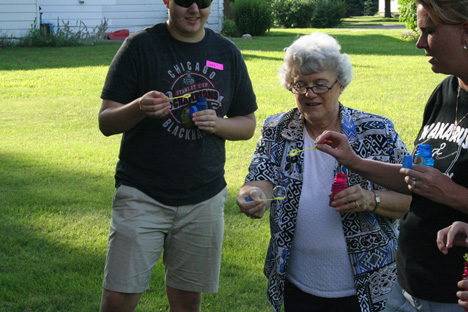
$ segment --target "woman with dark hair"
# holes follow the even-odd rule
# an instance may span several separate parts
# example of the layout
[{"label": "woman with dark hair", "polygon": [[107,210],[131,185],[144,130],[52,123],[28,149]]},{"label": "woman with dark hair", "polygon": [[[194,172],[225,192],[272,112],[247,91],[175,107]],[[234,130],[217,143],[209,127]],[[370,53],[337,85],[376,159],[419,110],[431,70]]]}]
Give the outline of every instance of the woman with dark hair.
[{"label": "woman with dark hair", "polygon": [[458,220],[468,222],[468,70],[468,0],[417,0],[417,21],[421,34],[416,47],[425,50],[426,55],[431,57],[429,61],[433,72],[449,75],[434,91],[426,105],[422,126],[415,142],[415,147],[421,144],[431,144],[434,167],[416,165],[411,169],[361,158],[350,148],[347,138],[336,132],[326,132],[317,139],[317,148],[334,156],[337,160],[368,179],[396,191],[411,194],[413,198],[410,209],[401,219],[397,258],[398,280],[387,303],[386,311],[464,311],[457,304],[457,284],[463,272],[463,254],[467,251],[460,247],[455,247],[446,255],[440,253],[435,242],[438,230],[446,227]]}]

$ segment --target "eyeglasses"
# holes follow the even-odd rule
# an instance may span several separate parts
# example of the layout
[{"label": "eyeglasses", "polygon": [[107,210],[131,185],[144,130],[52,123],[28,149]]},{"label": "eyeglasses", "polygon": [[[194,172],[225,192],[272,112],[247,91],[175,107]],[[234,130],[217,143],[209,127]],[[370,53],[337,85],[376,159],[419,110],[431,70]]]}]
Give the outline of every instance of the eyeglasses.
[{"label": "eyeglasses", "polygon": [[189,8],[194,3],[196,3],[199,9],[203,9],[207,8],[211,5],[212,1],[213,0],[174,0],[175,4],[177,4],[177,5],[185,8]]},{"label": "eyeglasses", "polygon": [[307,93],[310,88],[315,94],[322,94],[326,93],[333,88],[338,81],[337,79],[330,87],[324,86],[313,86],[309,87],[307,86],[303,86],[297,85],[293,87],[288,91],[290,91],[294,94],[303,95]]}]

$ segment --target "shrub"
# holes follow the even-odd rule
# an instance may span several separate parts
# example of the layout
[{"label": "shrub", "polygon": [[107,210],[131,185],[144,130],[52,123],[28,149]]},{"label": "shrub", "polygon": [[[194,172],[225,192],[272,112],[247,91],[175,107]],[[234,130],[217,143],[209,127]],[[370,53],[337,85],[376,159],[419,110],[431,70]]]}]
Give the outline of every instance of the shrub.
[{"label": "shrub", "polygon": [[30,29],[26,35],[20,38],[15,38],[15,40],[2,39],[0,42],[0,46],[33,46],[40,47],[84,45],[90,45],[99,43],[104,41],[108,23],[106,19],[101,22],[101,24],[90,30],[88,28],[82,21],[76,24],[75,27],[71,27],[68,22],[57,20],[56,31],[44,34],[38,25],[37,19],[35,19]]},{"label": "shrub", "polygon": [[400,5],[399,9],[400,15],[399,20],[405,23],[405,27],[413,31],[415,35],[415,38],[419,38],[420,33],[418,28],[417,25],[417,7],[416,3],[412,0],[399,0],[398,2]]},{"label": "shrub", "polygon": [[374,16],[379,10],[379,1],[377,0],[367,0],[365,8],[365,14],[368,16]]},{"label": "shrub", "polygon": [[272,5],[273,17],[276,25],[287,28],[305,28],[310,27],[313,14],[315,7],[315,0],[273,0]]},{"label": "shrub", "polygon": [[255,36],[262,35],[272,27],[272,10],[270,1],[266,0],[236,0],[232,8],[233,18],[237,27],[242,34],[249,34]]},{"label": "shrub", "polygon": [[1,31],[0,34],[0,48],[4,48],[16,46],[18,43],[18,39],[11,35],[6,34],[4,31]]},{"label": "shrub", "polygon": [[230,19],[225,19],[223,23],[223,27],[221,32],[224,36],[229,37],[239,37],[242,35],[238,29],[234,21]]},{"label": "shrub", "polygon": [[362,0],[347,0],[348,11],[346,16],[362,16],[364,13],[364,1]]},{"label": "shrub", "polygon": [[317,28],[330,28],[335,27],[341,24],[341,18],[345,17],[347,10],[347,6],[345,2],[338,0],[318,0],[316,3],[316,7],[312,19],[312,27]]}]

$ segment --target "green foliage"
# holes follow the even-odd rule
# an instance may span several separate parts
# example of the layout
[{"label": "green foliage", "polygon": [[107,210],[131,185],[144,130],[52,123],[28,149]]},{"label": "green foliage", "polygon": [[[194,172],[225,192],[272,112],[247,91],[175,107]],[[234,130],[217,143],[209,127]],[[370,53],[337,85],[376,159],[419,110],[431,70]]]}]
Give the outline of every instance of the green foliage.
[{"label": "green foliage", "polygon": [[242,34],[249,34],[253,36],[257,36],[264,35],[272,26],[272,10],[270,1],[260,0],[236,0],[233,6],[233,18],[239,30]]},{"label": "green foliage", "polygon": [[347,16],[360,16],[364,15],[364,1],[362,0],[346,0],[347,5],[348,7]]},{"label": "green foliage", "polygon": [[239,37],[242,35],[238,29],[237,26],[233,20],[229,19],[225,19],[223,23],[223,27],[221,33],[223,35],[227,37]]},{"label": "green foliage", "polygon": [[274,21],[277,26],[288,28],[303,28],[310,27],[313,14],[315,7],[315,0],[273,0],[272,5],[273,15]]},{"label": "green foliage", "polygon": [[318,0],[316,3],[316,8],[313,15],[312,20],[311,26],[315,28],[330,28],[335,27],[341,24],[341,18],[345,17],[347,10],[347,6],[345,2],[338,0]]},{"label": "green foliage", "polygon": [[374,16],[379,10],[379,0],[367,0],[365,8],[365,15],[370,16]]},{"label": "green foliage", "polygon": [[76,23],[74,27],[70,26],[70,22],[57,20],[55,32],[46,32],[39,27],[37,19],[35,19],[30,29],[26,35],[18,39],[7,38],[0,39],[0,47],[18,46],[25,47],[43,47],[66,46],[87,45],[91,45],[103,42],[105,39],[105,33],[109,24],[105,18],[99,25],[90,30],[82,21]]},{"label": "green foliage", "polygon": [[417,7],[416,3],[412,0],[397,0],[400,5],[399,9],[400,15],[400,21],[404,22],[406,28],[411,30],[415,33],[415,38],[418,38],[420,33],[418,28],[417,25],[417,17],[416,13],[417,11]]}]

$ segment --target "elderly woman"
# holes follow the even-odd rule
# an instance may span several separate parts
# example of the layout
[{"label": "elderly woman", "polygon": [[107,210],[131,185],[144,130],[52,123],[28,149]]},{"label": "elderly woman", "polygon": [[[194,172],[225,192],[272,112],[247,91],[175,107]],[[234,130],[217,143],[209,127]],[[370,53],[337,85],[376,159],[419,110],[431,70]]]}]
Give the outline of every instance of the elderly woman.
[{"label": "elderly woman", "polygon": [[397,191],[411,193],[413,197],[410,209],[402,219],[400,228],[399,247],[397,256],[398,280],[387,304],[387,311],[464,311],[457,304],[457,284],[463,272],[463,256],[466,251],[463,247],[454,247],[446,254],[440,253],[435,242],[438,230],[446,227],[456,221],[468,222],[468,135],[468,0],[417,0],[417,22],[421,35],[416,48],[424,49],[433,72],[448,75],[434,91],[426,105],[421,129],[415,140],[415,146],[422,144],[431,144],[434,161],[434,167],[415,165],[412,169],[376,162],[358,157],[349,146],[347,138],[337,132],[326,132],[316,141],[320,149],[328,153],[352,170],[375,182]]},{"label": "elderly woman", "polygon": [[[396,278],[397,220],[409,207],[410,197],[386,190],[349,170],[329,155],[310,148],[315,147],[315,138],[327,129],[345,134],[351,141],[356,153],[363,157],[398,164],[408,152],[391,121],[383,117],[346,107],[339,102],[339,97],[351,80],[352,70],[348,55],[339,53],[341,48],[335,39],[324,33],[315,33],[299,38],[286,51],[284,62],[280,70],[280,79],[283,86],[292,93],[297,107],[287,112],[271,116],[265,120],[245,184],[241,189],[237,201],[241,211],[252,218],[261,218],[271,202],[270,213],[271,237],[264,271],[268,279],[268,298],[275,311],[280,311],[284,297],[285,311],[381,311]],[[350,187],[332,197],[330,208],[330,191],[337,172],[346,174]],[[275,185],[286,189],[285,200],[261,201],[272,197]]]}]

